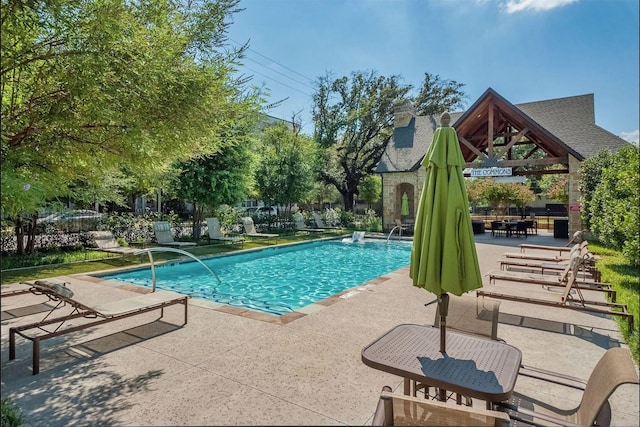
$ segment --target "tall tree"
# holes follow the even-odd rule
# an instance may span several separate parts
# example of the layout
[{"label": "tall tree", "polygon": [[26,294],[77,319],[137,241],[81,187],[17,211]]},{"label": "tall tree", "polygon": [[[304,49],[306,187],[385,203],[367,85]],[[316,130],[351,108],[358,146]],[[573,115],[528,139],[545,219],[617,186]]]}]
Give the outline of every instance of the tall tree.
[{"label": "tall tree", "polygon": [[251,176],[255,163],[253,158],[254,146],[252,131],[257,121],[246,116],[244,122],[235,124],[224,136],[228,143],[218,152],[185,162],[174,164],[174,178],[171,187],[178,198],[190,201],[194,204],[192,236],[197,240],[200,236],[200,225],[203,220],[204,207],[216,208],[223,204],[234,205],[244,199],[253,184]]},{"label": "tall tree", "polygon": [[393,106],[404,99],[411,87],[400,85],[398,76],[382,77],[372,72],[353,72],[350,78],[345,76],[334,80],[328,75],[320,78],[317,84],[317,92],[313,95],[314,105],[315,139],[323,150],[321,166],[319,176],[324,183],[333,185],[342,195],[345,210],[352,211],[354,199],[362,179],[373,173],[392,135],[393,129]]},{"label": "tall tree", "polygon": [[[130,1],[122,0],[50,0],[46,1],[2,0],[1,70],[2,86],[1,158],[2,182],[2,213],[20,220],[19,213],[39,207],[51,196],[70,194],[70,187],[81,181],[100,186],[104,174],[116,174],[125,164],[130,176],[152,182],[173,161],[213,153],[223,142],[217,138],[225,123],[244,113],[231,100],[243,87],[229,78],[244,50],[227,51],[225,47],[225,34],[232,15],[238,11],[238,0],[207,0],[180,2],[165,0]],[[27,183],[33,191],[23,191]]]},{"label": "tall tree", "polygon": [[382,193],[382,179],[380,175],[369,175],[364,178],[360,186],[360,194],[363,200],[367,202],[370,205],[367,207],[371,208],[371,204],[376,203],[380,200]]},{"label": "tall tree", "polygon": [[453,111],[458,108],[463,109],[466,97],[463,90],[464,84],[449,80],[441,79],[439,75],[434,75],[426,73],[421,87],[414,101],[414,107],[418,115],[438,115],[445,111]]},{"label": "tall tree", "polygon": [[266,128],[261,135],[261,158],[255,170],[255,176],[256,188],[260,198],[270,204],[286,205],[289,211],[294,203],[304,200],[312,190],[315,179],[314,168],[316,153],[315,145],[312,139],[305,135],[297,133],[296,129],[290,129],[285,123],[278,123]]}]

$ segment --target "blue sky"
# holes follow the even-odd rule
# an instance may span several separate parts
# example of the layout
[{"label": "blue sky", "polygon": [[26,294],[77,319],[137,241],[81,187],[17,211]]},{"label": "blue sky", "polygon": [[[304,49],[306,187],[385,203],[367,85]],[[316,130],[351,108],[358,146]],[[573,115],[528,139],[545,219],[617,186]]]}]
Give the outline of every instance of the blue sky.
[{"label": "blue sky", "polygon": [[597,125],[630,141],[638,141],[639,117],[639,0],[241,0],[240,7],[246,9],[234,16],[228,33],[231,45],[248,42],[250,47],[241,72],[253,76],[253,83],[269,89],[269,102],[289,98],[269,113],[273,116],[290,120],[294,112],[302,122],[304,133],[313,133],[311,114],[315,80],[328,72],[337,78],[357,71],[375,70],[378,75],[399,75],[403,83],[420,87],[425,72],[464,84],[468,108],[489,86],[513,104],[594,93]]}]

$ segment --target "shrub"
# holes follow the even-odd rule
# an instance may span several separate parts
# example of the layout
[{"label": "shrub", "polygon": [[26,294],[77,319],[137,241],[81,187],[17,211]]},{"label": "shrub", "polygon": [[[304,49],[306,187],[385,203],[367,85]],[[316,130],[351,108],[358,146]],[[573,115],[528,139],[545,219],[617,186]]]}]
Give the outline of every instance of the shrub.
[{"label": "shrub", "polygon": [[604,151],[584,162],[580,171],[584,196],[582,202],[584,206],[582,218],[586,226],[598,239],[609,247],[620,249],[627,260],[634,266],[640,266],[640,224],[639,220],[640,210],[640,185],[638,173],[639,163],[639,149],[632,144],[615,153]]},{"label": "shrub", "polygon": [[5,398],[0,401],[1,413],[1,427],[17,427],[25,423],[26,419],[19,408],[7,398]]},{"label": "shrub", "polygon": [[374,209],[366,209],[362,220],[363,226],[366,231],[375,232],[382,232],[382,218],[377,215]]}]

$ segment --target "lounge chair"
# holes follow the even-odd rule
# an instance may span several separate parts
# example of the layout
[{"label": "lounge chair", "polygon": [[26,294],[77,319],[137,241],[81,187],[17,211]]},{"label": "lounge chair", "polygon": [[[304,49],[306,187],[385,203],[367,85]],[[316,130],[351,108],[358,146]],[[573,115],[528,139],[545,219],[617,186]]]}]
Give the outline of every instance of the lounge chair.
[{"label": "lounge chair", "polygon": [[258,233],[255,227],[252,217],[242,217],[241,220],[242,221],[245,233],[246,236],[260,238],[275,238],[276,243],[279,236],[278,234],[266,233]]},{"label": "lounge chair", "polygon": [[140,250],[139,249],[128,247],[124,247],[119,244],[116,239],[112,232],[107,230],[103,231],[89,231],[88,234],[90,236],[97,247],[97,250],[105,252],[121,254],[125,255],[128,254],[132,254]]},{"label": "lounge chair", "polygon": [[215,217],[211,218],[206,218],[207,225],[208,231],[208,237],[209,241],[214,240],[235,243],[243,243],[245,239],[239,236],[226,236],[222,234],[219,219]]},{"label": "lounge chair", "polygon": [[23,284],[15,284],[17,285],[6,286],[2,286],[3,289],[12,288],[8,290],[4,290],[0,293],[0,297],[2,298],[16,296],[31,293],[31,287]]},{"label": "lounge chair", "polygon": [[547,286],[565,287],[569,274],[573,274],[576,289],[604,292],[611,298],[612,302],[616,302],[616,293],[611,284],[595,281],[591,278],[577,277],[583,268],[583,258],[576,254],[570,262],[563,264],[559,275],[553,276],[543,274],[523,272],[498,270],[491,271],[487,274],[489,278],[489,282],[493,284],[498,280],[501,281],[525,283]]},{"label": "lounge chair", "polygon": [[[595,425],[604,426],[610,425],[611,417],[611,409],[608,399],[621,384],[639,384],[639,379],[629,349],[620,347],[607,350],[597,364],[586,382],[580,379],[567,376],[560,373],[524,366],[520,369],[520,375],[530,377],[542,381],[541,386],[551,383],[584,391],[579,405],[572,409],[566,409],[566,405],[560,409],[547,404],[538,397],[523,396],[516,393],[511,401],[494,404],[507,411],[513,423],[521,422],[527,425],[552,425],[591,426]],[[512,402],[517,399],[518,405]]]},{"label": "lounge chair", "polygon": [[[567,274],[568,278],[564,287],[564,292],[561,294],[553,294],[547,291],[536,291],[527,286],[525,290],[516,283],[504,286],[498,285],[493,285],[476,290],[476,295],[490,298],[510,300],[519,302],[563,308],[608,315],[626,317],[630,331],[633,329],[633,315],[629,313],[626,304],[622,304],[611,302],[585,300],[582,294],[582,287],[577,285],[576,280],[577,262],[573,261],[580,258],[578,257],[572,259],[572,267]],[[575,293],[575,298],[571,292]]]},{"label": "lounge chair", "polygon": [[[524,260],[531,260],[555,262],[569,261],[572,253],[578,252],[582,254],[582,250],[587,248],[588,244],[587,242],[582,242],[584,243],[574,245],[571,247],[540,246],[533,248],[529,245],[521,246],[521,252],[507,252],[503,253],[503,258],[512,258]],[[537,249],[543,251],[556,251],[559,253],[555,255],[550,255],[531,252],[525,252],[526,248]],[[588,261],[591,263],[595,263],[600,257],[591,254]]]},{"label": "lounge chair", "polygon": [[307,227],[304,221],[304,218],[300,215],[294,215],[294,220],[296,231],[306,232],[311,233],[322,233],[326,231],[325,229],[321,228],[311,228]]},{"label": "lounge chair", "polygon": [[313,217],[317,227],[320,228],[326,229],[337,230],[342,229],[342,227],[333,226],[329,226],[325,225],[320,215],[316,212],[312,212],[312,217]]},{"label": "lounge chair", "polygon": [[377,426],[411,425],[418,426],[509,426],[510,420],[507,413],[453,404],[449,402],[441,402],[391,393],[391,387],[385,386],[382,390],[373,418],[372,425]]},{"label": "lounge chair", "polygon": [[[184,307],[184,321],[182,325],[187,324],[187,318],[188,296],[168,291],[156,291],[120,300],[105,303],[91,307],[73,299],[74,294],[71,289],[61,284],[42,280],[33,282],[22,282],[31,287],[31,292],[37,295],[44,295],[57,304],[41,321],[25,325],[10,328],[9,335],[9,359],[13,360],[16,356],[16,334],[31,341],[33,345],[32,358],[32,375],[39,374],[40,344],[43,340],[74,332],[105,323],[122,319],[160,309],[160,318],[163,317],[165,307],[181,303]],[[54,318],[49,318],[50,313],[65,304],[71,307],[72,311],[66,315]],[[91,319],[88,323],[76,324],[67,328],[63,328],[66,321],[79,318]],[[50,325],[56,325],[54,330],[46,329]]]},{"label": "lounge chair", "polygon": [[[527,249],[542,251],[547,251],[558,252],[558,256],[565,256],[573,250],[575,246],[573,245],[561,247],[548,245],[528,244],[520,244],[519,247],[521,253],[526,253]],[[581,249],[588,247],[588,241],[584,241],[575,244]]]},{"label": "lounge chair", "polygon": [[193,242],[187,242],[175,241],[172,234],[171,227],[169,223],[165,221],[157,222],[153,223],[153,228],[157,243],[164,246],[170,246],[181,247],[194,246],[197,244]]},{"label": "lounge chair", "polygon": [[[522,270],[536,272],[543,274],[547,273],[556,274],[562,274],[570,260],[545,261],[516,258],[510,258],[506,257],[498,260],[501,270]],[[584,258],[581,264],[581,273],[584,279],[590,278],[594,281],[601,282],[601,276],[595,264],[595,257],[589,252],[587,247],[583,247],[580,251],[580,255]]]}]

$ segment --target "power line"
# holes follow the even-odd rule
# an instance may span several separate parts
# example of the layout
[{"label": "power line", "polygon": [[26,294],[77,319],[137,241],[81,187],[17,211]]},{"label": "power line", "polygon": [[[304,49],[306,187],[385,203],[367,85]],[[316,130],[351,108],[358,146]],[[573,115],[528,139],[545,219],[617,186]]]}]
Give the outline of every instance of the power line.
[{"label": "power line", "polygon": [[249,70],[254,73],[258,74],[279,84],[293,90],[303,94],[310,97],[313,97],[313,95],[309,94],[298,89],[288,85],[273,78],[257,71],[245,65],[241,66]]},{"label": "power line", "polygon": [[261,63],[251,58],[247,57],[247,59],[270,70],[271,71],[281,75],[308,88],[314,90],[315,88],[305,83],[298,80],[292,78],[283,73],[273,69],[268,66]]},{"label": "power line", "polygon": [[[272,59],[260,53],[249,47],[246,49],[280,66],[305,79],[311,83],[314,79],[308,77]],[[235,43],[240,46],[245,45],[233,39],[229,38],[229,40]],[[295,80],[290,77],[286,77],[293,80]]]}]

